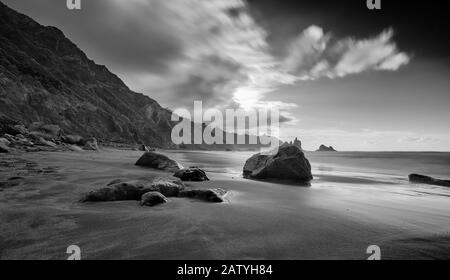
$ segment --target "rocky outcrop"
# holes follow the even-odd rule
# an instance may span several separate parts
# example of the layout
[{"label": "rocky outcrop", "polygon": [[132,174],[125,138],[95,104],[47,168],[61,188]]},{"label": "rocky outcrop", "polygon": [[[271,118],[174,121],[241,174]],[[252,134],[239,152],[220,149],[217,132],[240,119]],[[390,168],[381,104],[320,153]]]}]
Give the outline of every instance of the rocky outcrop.
[{"label": "rocky outcrop", "polygon": [[136,200],[140,200],[143,193],[144,187],[142,184],[138,184],[130,182],[124,182],[118,183],[107,187],[92,191],[85,195],[81,200],[81,202],[100,202],[113,201]]},{"label": "rocky outcrop", "polygon": [[182,167],[179,163],[174,160],[171,159],[164,155],[153,152],[145,152],[139,159],[135,164],[135,165],[153,168],[168,171],[172,171],[174,172],[180,170]]},{"label": "rocky outcrop", "polygon": [[256,179],[272,179],[291,180],[299,182],[307,182],[313,179],[311,172],[311,167],[309,162],[300,148],[293,145],[283,145],[278,149],[267,154],[260,153],[253,156],[247,160],[243,169],[243,174],[245,178]]},{"label": "rocky outcrop", "polygon": [[185,189],[185,185],[178,178],[164,177],[156,178],[150,181],[129,181],[125,182],[121,179],[117,179],[110,182],[106,187],[95,190],[88,193],[83,196],[80,202],[97,202],[120,201],[124,201],[128,200],[139,201],[142,206],[153,206],[158,204],[167,202],[167,197],[174,197],[199,199],[204,201],[218,203],[223,202],[226,195],[227,191],[219,188],[215,189]]},{"label": "rocky outcrop", "polygon": [[179,197],[185,197],[203,200],[204,201],[216,203],[220,203],[224,201],[224,197],[227,193],[228,192],[222,189],[218,188],[216,189],[200,189],[186,190],[179,193]]},{"label": "rocky outcrop", "polygon": [[[104,66],[97,64],[89,58],[57,28],[43,26],[26,16],[16,12],[0,2],[0,123],[9,123],[18,122],[33,130],[46,140],[52,140],[60,131],[86,137],[92,136],[100,140],[134,143],[147,143],[152,146],[170,148],[175,147],[170,138],[171,130],[175,123],[171,122],[171,112],[163,108],[154,100],[142,94],[133,92],[115,75]],[[14,135],[25,133],[11,125],[11,131],[2,132]],[[47,127],[46,123],[56,125],[55,127]]]},{"label": "rocky outcrop", "polygon": [[332,146],[326,147],[328,146],[322,145],[321,145],[318,150],[315,151],[320,152],[337,152]]},{"label": "rocky outcrop", "polygon": [[149,192],[142,195],[140,205],[143,206],[148,206],[152,207],[157,205],[160,204],[165,203],[168,201],[166,197],[162,194],[158,192],[152,191],[154,192]]},{"label": "rocky outcrop", "polygon": [[431,177],[418,174],[410,174],[409,177],[410,182],[419,183],[433,185],[448,187],[450,187],[450,180],[442,180]]},{"label": "rocky outcrop", "polygon": [[182,169],[176,172],[173,176],[179,178],[183,181],[209,181],[209,179],[206,174],[203,170],[196,167],[190,167],[188,168]]}]

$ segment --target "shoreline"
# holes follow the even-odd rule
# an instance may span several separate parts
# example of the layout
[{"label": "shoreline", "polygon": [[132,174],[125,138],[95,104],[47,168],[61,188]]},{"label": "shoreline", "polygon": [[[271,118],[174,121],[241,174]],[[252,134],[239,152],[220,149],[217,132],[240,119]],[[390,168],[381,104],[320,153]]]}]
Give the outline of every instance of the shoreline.
[{"label": "shoreline", "polygon": [[[212,181],[199,183],[187,183],[190,187],[207,188],[218,187],[231,191],[226,203],[212,204],[188,199],[170,198],[168,203],[152,208],[141,207],[134,201],[78,204],[78,197],[86,192],[103,186],[111,180],[121,178],[127,179],[150,178],[158,176],[170,176],[170,173],[134,166],[134,162],[142,152],[114,150],[97,152],[48,152],[26,153],[2,157],[2,161],[9,157],[22,160],[23,170],[17,163],[14,171],[7,172],[3,166],[1,170],[2,181],[8,176],[17,175],[23,177],[18,185],[0,190],[0,259],[65,259],[67,246],[74,244],[81,246],[83,259],[367,259],[366,248],[371,245],[381,246],[383,259],[450,259],[450,232],[448,204],[448,199],[434,195],[412,195],[395,189],[377,188],[378,183],[366,189],[359,182],[343,187],[334,187],[348,183],[317,177],[310,188],[229,177],[219,173],[208,173]],[[27,170],[29,162],[37,163],[31,170]]]}]

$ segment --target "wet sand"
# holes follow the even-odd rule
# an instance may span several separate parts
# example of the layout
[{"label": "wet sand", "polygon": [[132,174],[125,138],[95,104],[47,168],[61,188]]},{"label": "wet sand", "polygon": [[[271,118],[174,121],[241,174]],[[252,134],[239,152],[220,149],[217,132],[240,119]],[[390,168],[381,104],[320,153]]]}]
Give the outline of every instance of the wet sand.
[{"label": "wet sand", "polygon": [[[113,179],[146,179],[172,174],[133,165],[142,153],[106,149],[100,152],[70,153],[31,153],[16,155],[3,155],[0,159],[0,204],[0,259],[67,259],[66,248],[72,244],[80,246],[82,259],[367,259],[366,248],[371,245],[379,245],[383,259],[450,259],[450,202],[444,191],[437,192],[435,187],[420,186],[419,191],[406,191],[387,184],[379,189],[379,182],[345,177],[337,178],[319,174],[311,187],[252,181],[220,174],[208,174],[212,180],[204,183],[188,183],[192,187],[219,187],[230,191],[226,203],[214,204],[182,198],[170,198],[168,203],[152,208],[139,206],[137,201],[97,203],[78,203],[82,193],[104,186]],[[349,185],[345,188],[335,187],[335,182]],[[361,189],[360,184],[375,186]],[[9,181],[10,177],[21,177]]]}]

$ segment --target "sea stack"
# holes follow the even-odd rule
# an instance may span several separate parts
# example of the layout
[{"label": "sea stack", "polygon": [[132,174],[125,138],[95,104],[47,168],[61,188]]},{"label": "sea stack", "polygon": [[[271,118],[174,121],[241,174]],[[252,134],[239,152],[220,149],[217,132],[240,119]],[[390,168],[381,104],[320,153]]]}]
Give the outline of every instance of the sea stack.
[{"label": "sea stack", "polygon": [[337,150],[336,150],[331,146],[328,147],[324,145],[321,145],[318,150],[315,151],[320,152],[337,152]]}]

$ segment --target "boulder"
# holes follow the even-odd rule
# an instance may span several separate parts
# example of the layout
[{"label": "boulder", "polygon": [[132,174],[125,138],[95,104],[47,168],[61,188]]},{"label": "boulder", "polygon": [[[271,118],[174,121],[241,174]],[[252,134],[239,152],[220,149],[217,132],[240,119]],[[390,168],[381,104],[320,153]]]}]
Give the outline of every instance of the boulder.
[{"label": "boulder", "polygon": [[67,148],[72,151],[77,152],[83,152],[84,150],[80,147],[76,145],[68,145]]},{"label": "boulder", "polygon": [[418,174],[410,174],[409,176],[409,180],[412,182],[426,184],[441,186],[450,187],[450,180],[442,180],[431,177]]},{"label": "boulder", "polygon": [[150,206],[150,207],[167,202],[167,198],[162,194],[158,192],[154,191],[150,192],[148,192],[143,195],[142,196],[140,204],[142,206]]},{"label": "boulder", "polygon": [[40,136],[47,140],[58,139],[61,137],[61,128],[57,125],[49,124],[45,124],[37,122],[30,124],[30,131],[34,132],[35,136]]},{"label": "boulder", "polygon": [[145,152],[134,165],[148,167],[162,170],[173,171],[177,171],[181,169],[182,167],[179,163],[174,160],[171,159],[164,155],[153,152]]},{"label": "boulder", "polygon": [[0,142],[0,153],[9,153],[10,151],[9,147],[4,143]]},{"label": "boulder", "polygon": [[105,188],[103,188],[90,192],[82,198],[81,202],[97,202],[112,201],[135,200],[137,201],[141,199],[142,194],[143,186],[139,184],[128,183],[122,182],[123,183],[118,183]]},{"label": "boulder", "polygon": [[9,134],[5,134],[3,135],[4,139],[5,139],[11,142],[15,141],[15,140],[14,136],[13,136]]},{"label": "boulder", "polygon": [[173,176],[179,178],[183,181],[209,181],[209,179],[204,171],[196,167],[192,167],[188,168],[182,169],[176,172]]},{"label": "boulder", "polygon": [[23,125],[14,125],[13,127],[13,131],[18,132],[15,134],[18,134],[27,135],[29,132],[27,128]]},{"label": "boulder", "polygon": [[155,191],[160,193],[167,197],[176,197],[179,193],[179,192],[184,190],[185,187],[183,183],[180,179],[176,178],[155,178],[150,184],[146,184],[142,192],[144,193],[149,192],[153,192]]},{"label": "boulder", "polygon": [[83,146],[87,143],[86,142],[84,138],[78,135],[65,135],[61,137],[61,140],[66,143],[69,144]]},{"label": "boulder", "polygon": [[11,143],[8,139],[4,138],[0,138],[0,144],[5,144],[3,145],[9,146]]},{"label": "boulder", "polygon": [[85,146],[84,144],[84,149],[87,150],[97,151],[99,149],[98,147],[98,143],[96,138],[92,137],[87,139],[86,138]]},{"label": "boulder", "polygon": [[299,182],[307,182],[313,179],[311,172],[311,165],[300,148],[294,145],[283,145],[278,149],[267,154],[260,153],[253,156],[247,160],[243,169],[243,174],[245,178],[256,179],[272,179],[293,180]]},{"label": "boulder", "polygon": [[2,133],[8,134],[14,136],[15,136],[18,134],[28,134],[28,131],[25,126],[18,124],[14,124],[10,123],[8,124],[4,123],[2,124],[0,123]]},{"label": "boulder", "polygon": [[315,151],[320,152],[337,152],[332,146],[326,147],[328,146],[322,145],[321,145],[318,150]]},{"label": "boulder", "polygon": [[53,142],[48,140],[43,139],[45,138],[39,137],[38,142],[35,144],[46,146],[55,148],[56,147],[58,146]]},{"label": "boulder", "polygon": [[219,203],[224,201],[224,197],[226,194],[228,192],[222,189],[218,188],[216,189],[203,189],[185,190],[180,192],[178,196],[181,197],[185,197],[198,199],[203,200],[209,202]]}]

